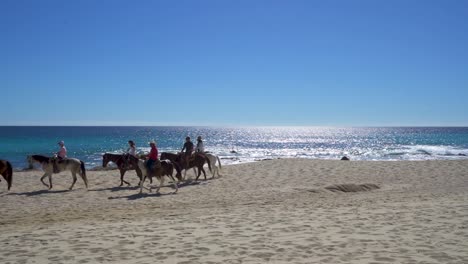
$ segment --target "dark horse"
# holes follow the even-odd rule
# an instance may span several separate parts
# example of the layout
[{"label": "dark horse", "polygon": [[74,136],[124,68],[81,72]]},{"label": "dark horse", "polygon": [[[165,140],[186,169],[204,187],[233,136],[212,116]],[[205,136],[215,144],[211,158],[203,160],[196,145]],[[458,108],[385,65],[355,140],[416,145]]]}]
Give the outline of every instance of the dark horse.
[{"label": "dark horse", "polygon": [[161,160],[167,159],[174,163],[176,163],[182,168],[180,169],[185,169],[184,178],[186,174],[186,172],[191,168],[195,168],[195,166],[198,170],[198,174],[195,180],[197,181],[201,174],[201,172],[203,172],[205,180],[207,179],[206,177],[206,173],[203,167],[205,163],[207,163],[209,168],[210,172],[212,171],[211,166],[210,160],[203,154],[201,153],[194,153],[189,159],[189,163],[187,168],[187,166],[186,162],[185,162],[181,153],[177,154],[175,154],[165,152],[161,153]]},{"label": "dark horse", "polygon": [[[130,183],[124,180],[124,176],[126,171],[131,170],[135,170],[137,175],[141,181],[142,177],[142,173],[139,167],[138,166],[138,159],[135,157],[131,155],[125,154],[117,154],[105,153],[103,156],[103,162],[102,166],[107,167],[108,162],[112,162],[116,164],[120,172],[121,186],[125,183],[130,186]],[[152,182],[151,178],[150,177],[150,182]]]},{"label": "dark horse", "polygon": [[9,161],[4,160],[0,160],[0,173],[7,182],[8,186],[8,190],[10,190],[12,183],[13,176],[13,172],[12,167]]},{"label": "dark horse", "polygon": [[[73,179],[73,182],[69,189],[71,191],[73,187],[77,180],[76,174],[78,173],[84,181],[86,188],[88,188],[88,182],[86,174],[85,166],[83,161],[73,158],[66,158],[57,162],[57,167],[59,172],[66,171],[71,171]],[[52,158],[40,155],[33,155],[27,157],[30,166],[31,168],[34,162],[40,163],[45,173],[40,179],[42,183],[50,189],[52,188],[52,177],[51,177],[54,172],[53,164],[54,162]],[[44,178],[48,176],[49,180],[49,185],[44,182]]]},{"label": "dark horse", "polygon": [[138,165],[140,169],[143,173],[143,178],[140,184],[140,193],[142,193],[143,187],[144,182],[146,178],[150,178],[155,177],[161,182],[156,192],[158,193],[164,182],[164,176],[168,176],[173,182],[176,190],[174,193],[178,192],[178,186],[173,176],[174,168],[177,172],[176,176],[179,181],[182,180],[180,172],[181,169],[177,163],[174,163],[169,160],[163,160],[159,162],[159,166],[155,166],[151,172],[147,172],[146,162],[139,160]]}]

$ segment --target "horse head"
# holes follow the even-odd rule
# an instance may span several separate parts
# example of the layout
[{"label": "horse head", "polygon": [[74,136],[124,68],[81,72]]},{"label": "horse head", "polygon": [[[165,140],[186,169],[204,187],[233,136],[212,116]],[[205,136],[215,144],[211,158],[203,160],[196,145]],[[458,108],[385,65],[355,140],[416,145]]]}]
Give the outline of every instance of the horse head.
[{"label": "horse head", "polygon": [[27,169],[30,170],[34,168],[33,165],[34,160],[33,159],[32,155],[27,155],[27,158],[26,159],[28,163],[28,165]]},{"label": "horse head", "polygon": [[6,181],[8,186],[8,190],[10,190],[12,184],[13,172],[12,166],[10,162],[5,160],[0,160],[0,170],[1,174]]},{"label": "horse head", "polygon": [[102,155],[103,159],[102,167],[107,167],[107,164],[110,162],[109,155],[106,153]]}]

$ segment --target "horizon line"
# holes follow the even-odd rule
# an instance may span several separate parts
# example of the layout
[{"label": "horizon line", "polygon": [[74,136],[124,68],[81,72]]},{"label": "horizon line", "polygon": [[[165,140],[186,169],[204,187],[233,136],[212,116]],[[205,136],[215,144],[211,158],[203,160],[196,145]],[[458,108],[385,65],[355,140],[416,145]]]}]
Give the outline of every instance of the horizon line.
[{"label": "horizon line", "polygon": [[212,127],[239,128],[247,127],[260,128],[283,127],[312,128],[412,128],[410,127],[417,128],[468,128],[468,125],[225,125],[160,125],[1,125],[0,123],[0,127],[183,127],[208,128]]}]

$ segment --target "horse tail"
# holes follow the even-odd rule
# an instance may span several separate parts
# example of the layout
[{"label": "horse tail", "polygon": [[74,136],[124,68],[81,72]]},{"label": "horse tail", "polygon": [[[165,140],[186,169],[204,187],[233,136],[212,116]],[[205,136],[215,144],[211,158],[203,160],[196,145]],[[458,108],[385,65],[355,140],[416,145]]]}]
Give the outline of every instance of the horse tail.
[{"label": "horse tail", "polygon": [[86,173],[85,165],[83,161],[80,161],[81,175],[85,183],[87,189],[88,187],[88,182],[87,178]]},{"label": "horse tail", "polygon": [[181,169],[180,165],[176,162],[172,162],[173,165],[176,171],[176,178],[180,181],[182,181]]},{"label": "horse tail", "polygon": [[10,190],[12,184],[13,176],[13,169],[11,163],[8,161],[6,161],[7,167],[7,172],[8,174],[6,178],[8,185],[8,190]]},{"label": "horse tail", "polygon": [[223,168],[221,166],[221,162],[219,156],[216,156],[219,166],[219,169]]},{"label": "horse tail", "polygon": [[205,155],[204,156],[206,161],[207,161],[210,172],[211,174],[212,172],[211,163],[209,158]]}]

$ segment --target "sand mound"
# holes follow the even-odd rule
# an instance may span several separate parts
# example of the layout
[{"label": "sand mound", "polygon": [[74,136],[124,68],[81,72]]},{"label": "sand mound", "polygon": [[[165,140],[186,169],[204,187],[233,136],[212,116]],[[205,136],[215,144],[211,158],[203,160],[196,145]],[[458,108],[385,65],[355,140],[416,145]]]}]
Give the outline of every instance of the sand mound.
[{"label": "sand mound", "polygon": [[333,192],[357,192],[370,191],[375,189],[379,189],[380,187],[375,184],[340,184],[336,185],[332,185],[324,188],[326,189]]}]

